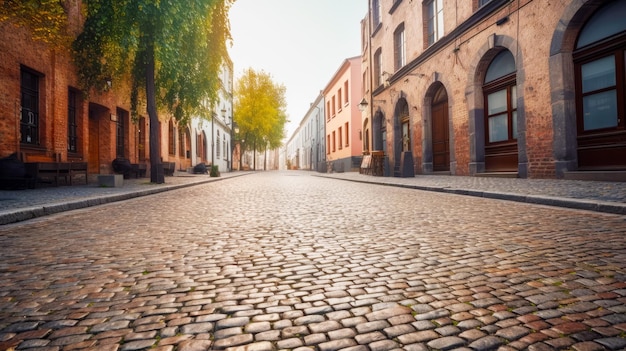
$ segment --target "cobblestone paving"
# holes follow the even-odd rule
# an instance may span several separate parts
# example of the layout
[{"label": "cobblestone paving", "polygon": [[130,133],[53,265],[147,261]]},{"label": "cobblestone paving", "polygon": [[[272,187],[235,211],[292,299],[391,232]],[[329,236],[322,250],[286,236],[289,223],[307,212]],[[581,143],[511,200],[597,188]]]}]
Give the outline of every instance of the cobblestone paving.
[{"label": "cobblestone paving", "polygon": [[626,217],[614,215],[326,179],[299,173],[261,173],[67,213],[0,227],[0,350],[139,350],[184,351],[207,350],[258,351],[286,349],[372,351],[397,350],[613,350],[626,349]]}]

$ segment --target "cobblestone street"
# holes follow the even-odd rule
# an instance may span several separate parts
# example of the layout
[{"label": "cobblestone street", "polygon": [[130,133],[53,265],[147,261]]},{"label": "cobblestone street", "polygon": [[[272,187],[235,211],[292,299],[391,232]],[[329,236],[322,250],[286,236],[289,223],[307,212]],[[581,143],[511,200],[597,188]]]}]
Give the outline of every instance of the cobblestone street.
[{"label": "cobblestone street", "polygon": [[342,350],[359,351],[410,350],[626,350],[626,220],[624,216],[344,181],[294,172],[264,172],[65,213],[0,227],[0,350],[56,351],[61,350],[154,350],[161,351],[250,350]]}]

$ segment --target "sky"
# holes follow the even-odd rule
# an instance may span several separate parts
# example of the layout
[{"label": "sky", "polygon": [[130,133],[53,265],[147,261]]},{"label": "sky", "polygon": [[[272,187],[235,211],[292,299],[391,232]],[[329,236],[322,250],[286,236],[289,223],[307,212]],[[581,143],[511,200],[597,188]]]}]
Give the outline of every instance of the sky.
[{"label": "sky", "polygon": [[233,42],[229,52],[234,65],[235,83],[245,69],[251,68],[257,71],[263,70],[270,75],[275,83],[284,85],[286,90],[287,111],[289,122],[286,127],[286,139],[290,138],[320,92],[330,81],[345,59],[361,55],[360,23],[367,13],[367,0],[236,0],[229,13]]}]

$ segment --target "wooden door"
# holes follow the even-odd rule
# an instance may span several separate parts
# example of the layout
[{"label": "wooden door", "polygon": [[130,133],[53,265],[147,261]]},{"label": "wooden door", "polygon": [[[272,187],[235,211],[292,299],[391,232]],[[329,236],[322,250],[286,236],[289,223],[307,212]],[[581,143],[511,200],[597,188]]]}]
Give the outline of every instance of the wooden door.
[{"label": "wooden door", "polygon": [[432,106],[432,139],[433,161],[433,169],[435,172],[446,171],[450,170],[449,165],[450,161],[449,138],[448,102],[446,101]]}]

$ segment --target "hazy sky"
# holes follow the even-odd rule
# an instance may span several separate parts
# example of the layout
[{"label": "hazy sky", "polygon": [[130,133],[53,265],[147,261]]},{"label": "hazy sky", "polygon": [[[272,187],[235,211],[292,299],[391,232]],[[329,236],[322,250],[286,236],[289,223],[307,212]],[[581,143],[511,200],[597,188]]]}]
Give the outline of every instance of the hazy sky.
[{"label": "hazy sky", "polygon": [[235,81],[240,77],[244,69],[251,68],[257,71],[262,70],[270,74],[275,83],[283,84],[286,88],[287,111],[290,122],[286,128],[286,139],[291,136],[319,93],[327,84],[345,59],[351,57],[360,55],[361,48],[360,37],[360,21],[365,17],[367,9],[367,0],[236,0],[229,13],[233,46],[229,50],[234,65]]}]

